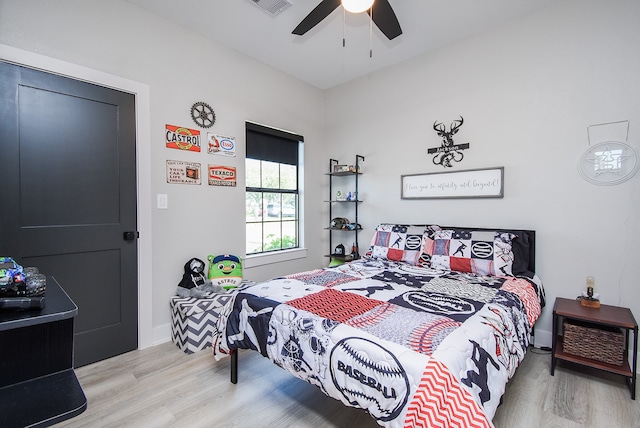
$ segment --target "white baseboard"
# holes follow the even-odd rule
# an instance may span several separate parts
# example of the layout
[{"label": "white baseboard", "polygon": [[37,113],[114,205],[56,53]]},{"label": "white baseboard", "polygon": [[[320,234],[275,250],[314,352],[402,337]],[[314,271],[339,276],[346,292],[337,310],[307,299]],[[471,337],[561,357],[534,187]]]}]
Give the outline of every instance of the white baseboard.
[{"label": "white baseboard", "polygon": [[154,346],[171,341],[171,323],[167,323],[153,328],[153,341],[152,346]]},{"label": "white baseboard", "polygon": [[552,335],[550,331],[544,331],[536,328],[534,331],[535,334],[533,338],[533,342],[534,346],[539,348],[542,347],[552,347]]}]

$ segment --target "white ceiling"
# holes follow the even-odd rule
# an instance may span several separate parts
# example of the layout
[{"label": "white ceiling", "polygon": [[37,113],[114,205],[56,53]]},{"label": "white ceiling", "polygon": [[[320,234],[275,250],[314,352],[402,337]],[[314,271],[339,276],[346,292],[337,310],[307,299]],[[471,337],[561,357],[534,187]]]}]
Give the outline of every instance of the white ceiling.
[{"label": "white ceiling", "polygon": [[343,31],[343,8],[339,7],[317,26],[303,36],[297,36],[290,33],[321,0],[288,0],[292,5],[275,16],[258,7],[253,0],[126,0],[131,3],[164,17],[174,24],[190,29],[235,50],[322,89],[326,89],[448,44],[499,25],[507,21],[527,14],[561,0],[389,0],[404,33],[390,42],[374,25],[372,39],[373,57],[370,58],[369,18],[367,14],[346,14],[344,29],[346,47],[342,47]]}]

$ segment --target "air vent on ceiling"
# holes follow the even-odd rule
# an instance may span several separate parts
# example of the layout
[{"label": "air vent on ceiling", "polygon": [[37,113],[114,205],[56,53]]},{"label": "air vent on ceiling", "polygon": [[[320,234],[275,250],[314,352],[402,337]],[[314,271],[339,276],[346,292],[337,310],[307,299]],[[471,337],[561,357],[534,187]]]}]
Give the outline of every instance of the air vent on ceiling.
[{"label": "air vent on ceiling", "polygon": [[286,0],[250,0],[265,11],[274,16],[285,10],[292,5],[291,3]]}]

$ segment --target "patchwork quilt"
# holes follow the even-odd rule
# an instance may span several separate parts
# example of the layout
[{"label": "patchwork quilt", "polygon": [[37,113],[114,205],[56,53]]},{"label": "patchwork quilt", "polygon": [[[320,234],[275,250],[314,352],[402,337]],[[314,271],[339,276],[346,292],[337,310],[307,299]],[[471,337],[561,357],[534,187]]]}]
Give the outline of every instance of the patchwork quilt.
[{"label": "patchwork quilt", "polygon": [[239,292],[224,307],[214,332],[214,356],[219,359],[237,349],[253,349],[301,379],[318,386],[325,394],[341,401],[346,405],[365,409],[380,425],[390,427],[436,426],[489,427],[507,383],[524,357],[529,343],[532,327],[540,314],[544,299],[542,285],[538,277],[491,276],[422,267],[384,259],[364,258],[341,266],[290,275],[254,285]]}]

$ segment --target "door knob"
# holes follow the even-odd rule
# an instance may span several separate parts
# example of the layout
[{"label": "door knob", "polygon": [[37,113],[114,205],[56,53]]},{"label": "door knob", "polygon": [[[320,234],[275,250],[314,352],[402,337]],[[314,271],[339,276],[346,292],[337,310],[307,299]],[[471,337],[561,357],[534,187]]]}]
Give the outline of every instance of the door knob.
[{"label": "door knob", "polygon": [[123,237],[125,241],[132,241],[138,238],[139,238],[139,232],[137,231],[126,231],[125,233],[124,231]]}]

